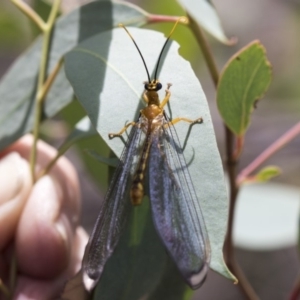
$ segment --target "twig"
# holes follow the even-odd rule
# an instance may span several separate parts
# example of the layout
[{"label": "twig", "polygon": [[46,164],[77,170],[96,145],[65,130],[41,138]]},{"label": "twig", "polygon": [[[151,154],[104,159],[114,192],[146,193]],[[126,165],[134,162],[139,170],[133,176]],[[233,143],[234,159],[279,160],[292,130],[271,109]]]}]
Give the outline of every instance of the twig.
[{"label": "twig", "polygon": [[[153,23],[170,22],[175,22],[179,19],[183,17],[181,16],[177,16],[163,15],[149,14],[147,17],[147,23]],[[182,21],[178,21],[183,24],[187,24],[187,22]]]},{"label": "twig", "polygon": [[40,102],[43,102],[56,77],[59,71],[62,66],[64,61],[64,57],[61,57],[57,63],[53,70],[48,77],[43,86],[40,92],[37,96]]},{"label": "twig", "polygon": [[[234,153],[234,136],[230,129],[225,126],[226,152],[226,164],[229,176],[230,188],[230,195],[229,218],[227,234],[225,241],[224,248],[225,253],[226,261],[230,270],[236,275],[239,281],[239,286],[247,299],[253,300],[257,300],[258,298],[250,284],[235,260],[235,256],[232,237],[233,227],[233,220],[236,201],[238,193],[238,187],[236,184],[236,179],[237,159]],[[212,52],[207,42],[201,29],[191,16],[188,16],[190,23],[190,27],[192,30],[202,51],[210,73],[216,88],[217,88],[219,79],[219,73],[215,61],[213,57]]]},{"label": "twig", "polygon": [[42,92],[46,76],[46,70],[48,61],[49,43],[50,45],[51,34],[54,24],[56,16],[58,12],[61,0],[55,0],[52,7],[48,20],[43,31],[43,37],[42,52],[39,72],[38,79],[36,99],[34,120],[33,137],[33,144],[30,157],[30,166],[33,182],[35,182],[35,167],[37,156],[37,143],[39,135],[39,131],[41,119],[42,110],[43,102],[43,98],[39,97]]},{"label": "twig", "polygon": [[219,79],[219,73],[217,67],[217,66],[213,57],[212,52],[206,39],[204,35],[202,30],[190,15],[188,15],[188,17],[190,21],[190,27],[200,47],[206,62],[213,81],[216,88],[217,88]]},{"label": "twig", "polygon": [[299,122],[285,133],[266,149],[252,162],[245,168],[242,170],[238,176],[237,180],[237,184],[239,185],[254,171],[268,159],[274,154],[289,143],[293,139],[300,134],[300,122]]},{"label": "twig", "polygon": [[21,0],[11,0],[11,2],[17,6],[22,12],[38,26],[41,31],[44,31],[46,25],[45,23],[39,15],[25,2]]},{"label": "twig", "polygon": [[65,143],[67,144],[63,144],[58,150],[55,156],[45,168],[41,170],[39,174],[37,175],[37,179],[38,179],[50,172],[50,171],[55,164],[61,156],[65,154],[65,152],[74,144],[72,143]]}]

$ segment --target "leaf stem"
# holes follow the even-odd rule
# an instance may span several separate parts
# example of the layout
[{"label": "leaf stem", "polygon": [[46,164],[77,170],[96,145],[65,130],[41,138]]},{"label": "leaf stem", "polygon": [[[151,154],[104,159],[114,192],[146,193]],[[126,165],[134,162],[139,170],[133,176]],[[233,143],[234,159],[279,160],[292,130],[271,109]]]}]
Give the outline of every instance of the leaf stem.
[{"label": "leaf stem", "polygon": [[46,76],[46,72],[48,60],[48,55],[51,36],[52,31],[54,24],[56,16],[58,12],[61,0],[55,0],[52,7],[47,21],[45,27],[44,25],[43,34],[42,51],[38,79],[35,108],[33,136],[34,139],[30,157],[30,166],[33,182],[35,182],[35,167],[37,156],[37,143],[39,134],[39,130],[41,119],[42,109],[44,97],[39,97],[42,93],[43,88]]},{"label": "leaf stem", "polygon": [[[229,175],[230,191],[229,219],[228,224],[227,234],[224,245],[224,250],[227,264],[229,268],[237,277],[239,281],[239,286],[247,299],[253,300],[257,300],[258,298],[239,266],[235,258],[232,236],[233,230],[233,220],[236,201],[239,189],[236,183],[237,158],[234,152],[234,147],[235,137],[228,127],[225,126],[226,152],[226,162],[227,170]],[[203,54],[216,89],[218,87],[219,77],[219,73],[212,52],[204,35],[202,30],[194,19],[189,14],[188,16],[190,23],[190,27],[201,49]]]},{"label": "leaf stem", "polygon": [[[149,14],[147,17],[147,21],[148,25],[150,23],[170,22],[175,22],[179,19],[183,17],[181,16],[177,16],[163,15]],[[178,21],[181,23],[186,25],[187,23],[182,21]]]},{"label": "leaf stem", "polygon": [[63,144],[58,150],[56,154],[56,155],[45,168],[41,170],[37,177],[37,179],[38,179],[50,172],[50,171],[55,164],[62,155],[71,147],[73,143],[66,143],[68,144]]},{"label": "leaf stem", "polygon": [[266,149],[252,162],[245,168],[242,170],[238,176],[237,180],[237,184],[239,185],[254,171],[268,159],[274,154],[286,145],[300,134],[300,122],[299,122],[291,128],[280,137]]},{"label": "leaf stem", "polygon": [[12,3],[17,7],[30,19],[37,25],[42,32],[44,31],[46,24],[38,14],[25,2],[21,0],[11,0]]},{"label": "leaf stem", "polygon": [[215,86],[217,89],[219,78],[219,74],[217,66],[208,43],[204,35],[202,30],[195,20],[189,15],[188,14],[188,18],[190,22],[190,27],[200,47],[206,62],[208,68]]},{"label": "leaf stem", "polygon": [[64,61],[64,57],[61,57],[57,63],[53,70],[48,77],[43,85],[42,90],[41,88],[39,95],[38,93],[37,98],[40,100],[38,101],[43,101],[48,93],[48,92],[52,85],[59,71],[62,66]]}]

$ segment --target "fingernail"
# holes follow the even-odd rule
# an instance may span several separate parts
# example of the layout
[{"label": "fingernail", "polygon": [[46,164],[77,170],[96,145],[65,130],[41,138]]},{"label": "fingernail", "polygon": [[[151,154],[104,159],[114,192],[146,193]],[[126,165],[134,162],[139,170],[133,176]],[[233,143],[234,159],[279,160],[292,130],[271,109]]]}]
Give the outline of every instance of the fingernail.
[{"label": "fingernail", "polygon": [[[63,193],[60,184],[56,182],[54,178],[48,175],[41,178],[37,183],[35,188],[35,192],[37,191],[41,195],[42,193],[45,197],[45,201],[43,205],[44,209],[43,210],[44,215],[45,213],[45,218],[48,218],[54,225],[57,231],[65,244],[67,244],[68,236],[66,225],[67,221],[63,213],[62,214],[62,209]],[[39,200],[43,201],[42,199]],[[51,210],[51,212],[48,211]]]},{"label": "fingernail", "polygon": [[12,152],[0,160],[0,184],[3,188],[0,191],[0,205],[15,198],[21,190],[23,186],[24,182],[25,166],[23,158],[16,152]]}]

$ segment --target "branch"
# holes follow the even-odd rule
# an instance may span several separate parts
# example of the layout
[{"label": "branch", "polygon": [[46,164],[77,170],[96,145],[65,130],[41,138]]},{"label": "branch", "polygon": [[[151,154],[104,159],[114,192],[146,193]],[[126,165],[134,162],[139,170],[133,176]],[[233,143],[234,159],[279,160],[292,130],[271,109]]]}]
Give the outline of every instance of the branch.
[{"label": "branch", "polygon": [[46,24],[38,14],[25,2],[21,0],[11,0],[12,3],[17,7],[30,19],[37,25],[42,32],[46,29],[45,28]]},{"label": "branch", "polygon": [[[228,127],[225,126],[226,152],[226,165],[229,176],[230,188],[230,194],[229,217],[227,234],[224,246],[225,257],[229,268],[237,277],[239,281],[239,286],[247,299],[253,300],[257,300],[258,298],[236,261],[235,258],[232,235],[233,231],[233,223],[236,200],[239,191],[236,182],[237,158],[234,152],[234,145],[235,137]],[[190,23],[190,27],[202,51],[210,73],[216,88],[218,87],[219,77],[218,69],[211,50],[205,38],[202,30],[192,17],[188,16]]]},{"label": "branch", "polygon": [[[149,14],[147,17],[147,23],[153,23],[170,22],[175,22],[179,19],[183,17],[181,16],[177,16],[163,15]],[[179,22],[186,25],[188,23],[180,21]]]},{"label": "branch", "polygon": [[51,34],[55,21],[56,16],[58,12],[61,0],[55,0],[52,7],[48,20],[44,29],[43,35],[42,52],[40,66],[38,77],[37,91],[36,95],[35,108],[34,122],[33,135],[33,144],[32,149],[30,155],[30,168],[33,181],[35,183],[35,168],[37,156],[37,143],[39,135],[39,131],[41,119],[43,102],[43,98],[40,97],[43,89],[46,76],[46,70],[48,61],[48,57]]},{"label": "branch", "polygon": [[274,154],[278,151],[285,146],[297,136],[300,134],[300,122],[299,122],[285,133],[272,144],[265,150],[252,162],[244,169],[241,171],[237,179],[237,184],[239,185],[255,170]]}]

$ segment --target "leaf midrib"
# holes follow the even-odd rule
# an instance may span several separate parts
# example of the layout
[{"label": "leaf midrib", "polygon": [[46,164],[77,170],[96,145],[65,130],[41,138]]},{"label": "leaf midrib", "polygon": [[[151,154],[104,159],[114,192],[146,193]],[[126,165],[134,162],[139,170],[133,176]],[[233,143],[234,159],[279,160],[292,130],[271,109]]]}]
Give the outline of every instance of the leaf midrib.
[{"label": "leaf midrib", "polygon": [[[244,95],[242,99],[242,114],[240,128],[239,132],[242,133],[244,127],[245,127],[246,111],[246,100],[248,96],[249,91],[251,86],[254,81],[255,75],[257,74],[260,67],[264,61],[262,58],[258,63],[251,76],[245,89],[245,91]],[[258,96],[259,98],[259,95]]]}]

